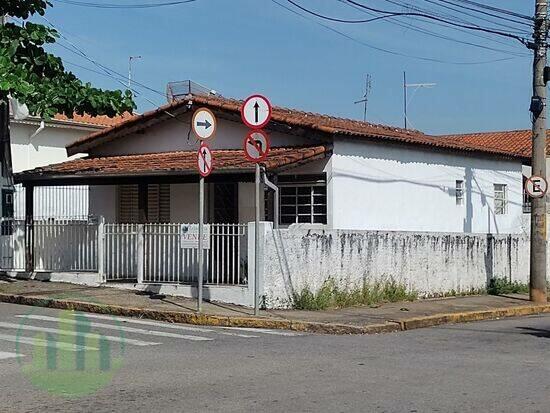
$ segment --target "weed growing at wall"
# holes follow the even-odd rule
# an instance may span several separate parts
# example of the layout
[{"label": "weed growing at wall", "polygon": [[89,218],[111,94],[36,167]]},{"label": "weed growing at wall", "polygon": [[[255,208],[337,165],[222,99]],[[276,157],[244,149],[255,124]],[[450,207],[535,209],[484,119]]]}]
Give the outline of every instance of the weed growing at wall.
[{"label": "weed growing at wall", "polygon": [[362,305],[372,305],[384,302],[412,301],[418,298],[417,292],[408,290],[406,286],[394,280],[380,281],[372,283],[364,283],[361,287],[350,288],[338,286],[336,282],[332,279],[328,279],[316,293],[312,292],[309,286],[306,286],[299,291],[293,294],[293,306],[295,309],[308,310],[323,310],[329,308],[341,308]]},{"label": "weed growing at wall", "polygon": [[487,293],[491,295],[496,295],[518,293],[529,293],[529,286],[527,283],[523,283],[516,281],[511,281],[505,278],[494,278],[490,280],[487,290]]}]

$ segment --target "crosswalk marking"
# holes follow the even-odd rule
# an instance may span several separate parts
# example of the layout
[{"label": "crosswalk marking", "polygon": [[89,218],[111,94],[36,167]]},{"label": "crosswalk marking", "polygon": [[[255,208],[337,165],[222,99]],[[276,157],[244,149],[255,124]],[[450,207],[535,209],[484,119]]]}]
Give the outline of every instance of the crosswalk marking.
[{"label": "crosswalk marking", "polygon": [[23,324],[0,322],[0,328],[4,328],[30,331],[43,332],[68,336],[79,336],[94,339],[99,339],[101,338],[113,342],[117,342],[137,346],[146,346],[159,345],[160,343],[142,341],[140,340],[136,340],[123,337],[110,336],[106,336],[95,333],[90,333],[67,330],[54,328],[40,327]]},{"label": "crosswalk marking", "polygon": [[43,339],[9,335],[4,334],[0,334],[0,341],[5,341],[12,342],[20,344],[27,344],[32,346],[47,347],[54,347],[59,350],[74,351],[72,352],[81,351],[95,351],[99,350],[98,348],[78,345],[69,343],[55,341],[51,342]]},{"label": "crosswalk marking", "polygon": [[22,357],[25,355],[16,353],[6,352],[0,351],[0,360],[10,359],[13,358]]},{"label": "crosswalk marking", "polygon": [[[173,338],[177,338],[194,341],[209,341],[213,340],[212,338],[190,335],[186,335],[152,330],[148,330],[124,326],[118,326],[109,324],[76,320],[55,317],[35,315],[30,315],[26,316],[22,315],[18,315],[15,317],[37,320],[54,322],[77,325],[108,329],[122,331],[132,333],[155,336]],[[0,323],[1,327],[3,323]]]},{"label": "crosswalk marking", "polygon": [[117,321],[136,324],[152,326],[164,328],[180,330],[185,331],[191,331],[205,333],[214,333],[223,335],[234,336],[244,338],[257,338],[260,336],[252,335],[242,334],[197,327],[192,327],[179,324],[164,322],[158,322],[146,320],[116,317],[105,315],[93,314],[87,313],[85,317],[90,318],[105,320]]}]

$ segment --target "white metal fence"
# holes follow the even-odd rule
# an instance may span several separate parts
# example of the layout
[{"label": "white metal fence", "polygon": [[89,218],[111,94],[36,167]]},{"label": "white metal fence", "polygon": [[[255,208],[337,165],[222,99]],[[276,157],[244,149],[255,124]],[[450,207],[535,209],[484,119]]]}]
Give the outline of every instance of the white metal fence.
[{"label": "white metal fence", "polygon": [[[33,250],[35,271],[52,272],[99,272],[109,282],[178,283],[196,283],[198,274],[198,255],[196,249],[181,248],[180,239],[181,224],[106,224],[94,221],[66,220],[47,219],[34,221],[33,232]],[[210,249],[205,250],[205,284],[222,285],[244,285],[248,284],[247,263],[247,224],[210,224]],[[25,270],[25,222],[21,220],[2,220],[0,224],[0,270]]]},{"label": "white metal fence", "polygon": [[[104,261],[104,276],[107,281],[141,281],[145,283],[193,283],[197,281],[198,269],[198,255],[196,249],[180,248],[180,232],[181,224],[105,224]],[[246,285],[248,281],[247,272],[247,226],[243,224],[212,224],[210,227],[211,237],[209,250],[205,250],[205,283],[223,285]]]},{"label": "white metal fence", "polygon": [[[89,213],[89,186],[51,186],[39,187],[34,187],[34,217],[39,220],[55,218],[56,219],[87,220]],[[19,220],[24,220],[25,214],[25,189],[21,184],[15,185],[14,200],[14,217]]]}]

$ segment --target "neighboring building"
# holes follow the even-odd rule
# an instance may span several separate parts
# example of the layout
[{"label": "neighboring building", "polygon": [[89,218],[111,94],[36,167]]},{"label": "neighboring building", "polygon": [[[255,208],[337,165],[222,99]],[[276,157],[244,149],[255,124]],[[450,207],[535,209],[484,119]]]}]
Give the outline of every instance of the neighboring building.
[{"label": "neighboring building", "polygon": [[[310,224],[337,229],[495,233],[521,233],[523,193],[522,186],[522,165],[529,163],[529,155],[523,152],[455,139],[429,136],[419,132],[282,108],[274,108],[272,121],[266,128],[270,135],[273,150],[264,164],[268,176],[280,186],[280,225]],[[217,135],[209,144],[214,150],[214,172],[207,180],[207,221],[217,223],[244,223],[254,220],[254,165],[243,157],[242,146],[247,129],[240,120],[239,109],[241,102],[218,97],[191,96],[99,131],[68,145],[67,151],[70,156],[88,155],[84,158],[18,173],[15,181],[37,186],[90,185],[90,214],[104,217],[109,222],[196,222],[198,216],[196,154],[198,145],[190,130],[191,114],[203,105],[213,110],[219,120]],[[264,216],[270,220],[274,215],[272,197],[265,191]]]},{"label": "neighboring building", "polygon": [[[95,117],[75,115],[72,120],[63,115],[57,115],[47,122],[33,116],[22,120],[11,119],[11,148],[13,169],[14,173],[68,160],[79,156],[68,157],[65,147],[77,140],[93,132],[99,131],[128,117],[111,118],[104,116]],[[45,218],[78,218],[87,217],[89,205],[88,194],[88,187],[83,186],[36,188],[35,216]],[[24,218],[24,193],[21,185],[16,185],[14,194],[11,187],[3,189],[2,207],[2,215],[6,217],[13,216],[19,219]]]}]

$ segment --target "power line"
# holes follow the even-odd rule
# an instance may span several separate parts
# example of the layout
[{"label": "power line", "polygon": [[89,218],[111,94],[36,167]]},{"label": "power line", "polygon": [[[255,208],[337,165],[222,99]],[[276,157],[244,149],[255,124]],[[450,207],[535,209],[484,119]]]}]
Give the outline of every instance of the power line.
[{"label": "power line", "polygon": [[351,20],[345,19],[335,18],[318,13],[306,8],[306,7],[302,6],[296,2],[292,0],[286,0],[291,4],[303,11],[309,14],[322,19],[334,22],[343,23],[355,24],[362,23],[368,23],[384,19],[395,16],[395,14],[391,13],[387,15],[374,17],[369,19],[355,20]]},{"label": "power line", "polygon": [[[423,27],[417,26],[409,22],[402,22],[395,18],[386,19],[386,22],[395,25],[430,36],[458,43],[468,44],[473,46],[492,49],[488,46],[480,45],[476,43],[475,44],[440,34]],[[421,22],[442,27],[463,33],[499,44],[507,46],[515,46],[516,44],[507,43],[501,40],[481,33],[468,31],[468,30],[446,25],[435,21],[423,21]],[[370,15],[374,15],[373,13],[348,3],[344,0],[337,0],[340,2],[363,13]],[[527,54],[521,54],[517,53],[517,55],[522,57],[530,55]],[[399,4],[389,0],[385,0],[393,4]],[[508,53],[516,54],[516,52],[506,51]],[[501,51],[501,49],[494,49],[494,51]],[[518,49],[521,46],[517,45]]]},{"label": "power line", "polygon": [[457,1],[468,4],[473,5],[477,7],[503,14],[505,14],[513,16],[529,21],[533,22],[534,20],[532,16],[525,15],[521,14],[505,9],[499,8],[492,6],[480,3],[470,0],[457,0]]},{"label": "power line", "polygon": [[150,3],[132,4],[128,4],[100,3],[94,3],[72,0],[54,0],[58,2],[76,6],[95,8],[110,9],[142,9],[164,7],[169,6],[173,6],[190,3],[197,1],[198,0],[186,0],[174,1],[159,3]]},{"label": "power line", "polygon": [[468,62],[460,61],[452,61],[408,54],[387,49],[370,44],[338,30],[317,20],[313,19],[308,16],[304,15],[289,7],[277,0],[270,0],[275,4],[304,19],[312,22],[347,39],[370,49],[391,55],[404,57],[434,63],[460,65],[478,65],[506,61],[515,59],[516,57],[503,58],[480,61],[472,61]]},{"label": "power line", "polygon": [[[450,21],[430,14],[419,12],[400,12],[395,15],[404,16],[414,16],[437,21],[450,25],[477,31],[480,31],[514,39],[519,41],[527,46],[528,43],[526,39],[515,34],[509,33],[494,29],[471,25],[472,24],[463,24],[455,22]],[[357,6],[374,12],[386,14],[395,12],[375,8],[364,5],[353,0],[345,0],[348,2]]]}]

